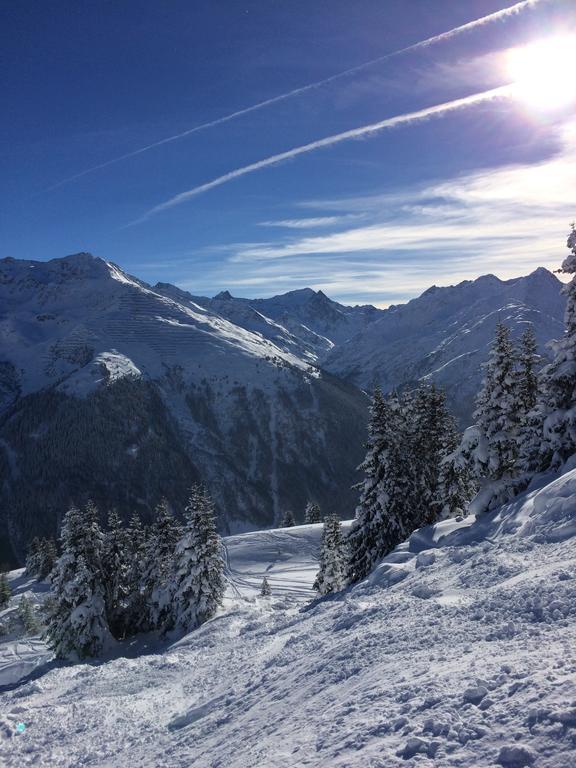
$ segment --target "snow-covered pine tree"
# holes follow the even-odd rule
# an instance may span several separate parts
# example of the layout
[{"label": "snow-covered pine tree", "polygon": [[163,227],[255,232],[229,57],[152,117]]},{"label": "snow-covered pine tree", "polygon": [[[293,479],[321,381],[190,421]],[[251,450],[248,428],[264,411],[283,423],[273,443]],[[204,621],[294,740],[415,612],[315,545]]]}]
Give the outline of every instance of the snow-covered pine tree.
[{"label": "snow-covered pine tree", "polygon": [[293,513],[291,510],[287,510],[284,515],[279,526],[283,528],[293,527],[297,524]]},{"label": "snow-covered pine tree", "polygon": [[410,520],[410,501],[414,483],[411,463],[409,438],[405,413],[397,396],[392,396],[386,400],[377,388],[374,393],[370,412],[369,433],[366,458],[360,466],[365,475],[365,481],[360,485],[361,493],[354,521],[347,539],[349,555],[347,573],[348,580],[352,582],[359,581],[371,571],[377,561],[390,551],[414,529]]},{"label": "snow-covered pine tree", "polygon": [[37,566],[37,575],[39,579],[47,579],[54,567],[58,555],[55,541],[51,538],[41,538],[39,548]]},{"label": "snow-covered pine tree", "polygon": [[260,592],[261,597],[266,597],[271,596],[271,589],[270,585],[266,576],[264,576],[262,582]]},{"label": "snow-covered pine tree", "polygon": [[2,572],[0,575],[0,608],[5,607],[8,603],[10,599],[11,595],[11,590],[7,580],[6,574]]},{"label": "snow-covered pine tree", "polygon": [[48,618],[47,639],[57,658],[89,657],[98,655],[111,638],[106,619],[105,604],[105,588],[103,580],[101,559],[103,536],[98,524],[98,515],[95,507],[90,501],[82,511],[72,507],[65,515],[61,532],[62,554],[56,562],[51,578],[53,598]]},{"label": "snow-covered pine tree", "polygon": [[381,506],[379,490],[382,483],[386,467],[386,453],[388,446],[389,423],[392,419],[392,409],[377,386],[374,391],[370,408],[370,415],[366,456],[359,468],[364,472],[365,480],[359,485],[360,493],[360,500],[355,512],[355,517],[348,535],[349,560],[347,571],[347,579],[353,582],[364,578],[371,570],[377,557],[376,553],[378,545],[378,530],[382,522],[384,511]]},{"label": "snow-covered pine tree", "polygon": [[520,401],[516,368],[516,354],[510,338],[510,329],[499,321],[488,361],[485,367],[485,378],[477,400],[477,407],[474,415],[479,429],[486,441],[487,454],[476,461],[477,476],[495,480],[513,476],[517,453],[517,439],[520,415]]},{"label": "snow-covered pine tree", "polygon": [[478,490],[478,484],[471,475],[468,463],[457,446],[452,452],[444,456],[440,465],[436,498],[436,519],[442,520],[466,514],[468,506]]},{"label": "snow-covered pine tree", "polygon": [[533,326],[531,325],[523,332],[518,353],[518,382],[519,422],[524,423],[528,414],[536,406],[539,394],[539,385],[537,369],[540,358],[537,352],[537,344]]},{"label": "snow-covered pine tree", "polygon": [[139,514],[134,513],[130,519],[126,532],[126,556],[127,566],[125,578],[126,599],[125,597],[124,623],[126,636],[130,636],[150,629],[149,618],[149,606],[147,597],[142,590],[143,576],[145,567],[146,549],[146,537]]},{"label": "snow-covered pine tree", "polygon": [[342,533],[340,520],[337,515],[327,515],[324,520],[322,539],[319,562],[319,570],[313,586],[320,594],[324,595],[342,590],[346,584],[346,577],[347,559],[345,551],[345,545]]},{"label": "snow-covered pine tree", "polygon": [[543,371],[542,382],[543,388],[541,409],[543,425],[543,442],[539,469],[558,469],[570,457],[576,453],[576,228],[573,223],[567,242],[569,254],[561,265],[562,273],[575,275],[563,289],[567,299],[565,315],[565,334],[554,346],[554,360]]},{"label": "snow-covered pine tree", "polygon": [[214,615],[224,596],[224,563],[222,555],[222,544],[216,528],[214,504],[207,490],[202,486],[194,486],[191,490],[190,497],[185,512],[186,518],[182,535],[176,547],[175,563],[173,584],[175,627],[182,632],[188,632],[199,626]]},{"label": "snow-covered pine tree", "polygon": [[167,500],[162,499],[156,508],[156,517],[150,531],[150,535],[146,543],[141,589],[149,605],[149,621],[151,629],[158,629],[165,632],[172,628],[174,622],[172,584],[172,577],[176,546],[181,534],[181,530],[170,509]]},{"label": "snow-covered pine tree", "polygon": [[26,575],[35,577],[38,576],[40,556],[40,541],[39,537],[34,537],[30,543],[28,549],[25,564],[25,569]]},{"label": "snow-covered pine tree", "polygon": [[309,501],[306,506],[304,520],[305,524],[312,524],[321,522],[321,511],[319,506],[316,502]]},{"label": "snow-covered pine tree", "polygon": [[34,607],[31,601],[25,596],[25,595],[21,597],[19,602],[17,612],[27,634],[36,634],[40,632],[41,624]]},{"label": "snow-covered pine tree", "polygon": [[34,576],[40,579],[46,579],[53,567],[57,556],[56,546],[52,539],[35,537],[32,541],[29,547],[25,566],[27,575]]},{"label": "snow-covered pine tree", "polygon": [[520,396],[520,422],[517,439],[518,447],[517,453],[516,470],[518,476],[517,487],[518,491],[522,490],[527,485],[533,474],[545,468],[546,464],[543,460],[547,453],[543,438],[544,406],[542,395],[546,388],[546,373],[542,371],[536,373],[540,358],[537,353],[537,345],[532,326],[525,331],[522,338],[519,355],[518,384]]},{"label": "snow-covered pine tree", "polygon": [[127,582],[127,576],[129,565],[127,548],[126,531],[116,510],[110,510],[108,514],[107,529],[104,535],[102,558],[102,566],[104,574],[106,590],[106,612],[108,624],[111,632],[116,639],[122,639],[127,635],[126,619],[127,597],[128,593]]},{"label": "snow-covered pine tree", "polygon": [[[412,398],[408,412],[412,460],[415,483],[411,497],[414,529],[432,523],[438,519],[444,506],[444,488],[440,488],[441,476],[444,459],[455,450],[459,443],[458,433],[454,419],[448,411],[444,392],[433,385],[421,385]],[[442,483],[447,479],[443,477]]]}]

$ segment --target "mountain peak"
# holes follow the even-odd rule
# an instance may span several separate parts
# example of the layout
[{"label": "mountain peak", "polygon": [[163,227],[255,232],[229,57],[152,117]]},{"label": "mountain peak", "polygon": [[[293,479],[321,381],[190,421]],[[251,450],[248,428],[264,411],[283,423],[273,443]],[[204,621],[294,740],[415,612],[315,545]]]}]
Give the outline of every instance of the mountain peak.
[{"label": "mountain peak", "polygon": [[75,263],[90,263],[96,261],[105,261],[89,252],[78,252],[66,256],[61,259],[64,261]]},{"label": "mountain peak", "polygon": [[78,270],[84,272],[91,272],[96,273],[100,271],[104,273],[109,271],[110,263],[100,257],[88,252],[77,252],[61,258],[57,258],[45,263],[52,264],[57,268],[69,269],[74,271]]},{"label": "mountain peak", "polygon": [[301,305],[306,304],[318,294],[312,289],[308,287],[305,288],[297,289],[273,296],[272,298],[267,300],[283,304],[287,306],[292,305]]},{"label": "mountain peak", "polygon": [[223,300],[227,301],[233,299],[233,297],[231,293],[227,290],[223,290],[217,294],[213,297],[216,300]]},{"label": "mountain peak", "polygon": [[538,267],[526,277],[529,279],[534,280],[541,280],[552,281],[556,283],[560,282],[554,273],[544,267]]}]

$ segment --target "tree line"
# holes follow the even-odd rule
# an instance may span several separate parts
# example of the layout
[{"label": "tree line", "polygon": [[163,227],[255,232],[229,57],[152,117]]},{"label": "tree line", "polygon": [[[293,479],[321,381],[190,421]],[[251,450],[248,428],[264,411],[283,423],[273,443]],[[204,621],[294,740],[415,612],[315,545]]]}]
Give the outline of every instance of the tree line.
[{"label": "tree line", "polygon": [[[576,451],[576,277],[563,288],[567,301],[565,315],[565,332],[560,340],[552,343],[554,354],[552,361],[538,370],[540,361],[533,332],[528,327],[517,350],[512,343],[509,329],[502,322],[498,325],[475,415],[476,424],[465,431],[460,450],[461,460],[468,464],[481,486],[476,511],[491,509],[509,500],[527,488],[533,478],[542,472],[557,472]],[[576,230],[573,224],[567,243],[570,252],[559,271],[566,274],[576,274]]]},{"label": "tree line", "polygon": [[[532,328],[528,326],[518,344],[512,341],[510,329],[499,321],[476,403],[475,423],[461,435],[446,405],[444,392],[425,382],[414,391],[384,395],[376,388],[371,404],[366,457],[360,467],[365,477],[359,485],[359,501],[349,534],[344,537],[338,516],[328,514],[324,519],[318,573],[313,587],[324,596],[367,577],[378,561],[419,527],[468,512],[472,499],[474,512],[483,512],[500,505],[525,489],[538,473],[559,470],[576,452],[576,276],[564,289],[567,299],[564,337],[554,345],[554,360],[539,370],[541,362]],[[212,499],[203,486],[193,487],[182,524],[175,519],[165,501],[158,506],[154,523],[144,527],[136,514],[125,527],[116,513],[110,512],[106,532],[101,530],[95,505],[70,509],[64,519],[61,535],[62,553],[56,560],[54,542],[39,540],[32,544],[29,567],[43,576],[50,566],[53,595],[48,614],[48,639],[57,656],[98,656],[110,638],[123,639],[141,631],[188,632],[214,615],[224,595],[224,565]],[[562,264],[563,273],[576,274],[576,230],[573,225],[568,240],[569,255]],[[308,502],[304,518],[306,523],[320,522],[321,512],[317,504]],[[286,528],[295,525],[294,513],[287,511],[280,523]],[[266,577],[260,589],[263,597],[272,594]]]},{"label": "tree line", "polygon": [[[213,501],[204,486],[193,486],[185,509],[183,522],[177,521],[165,500],[158,505],[154,522],[146,527],[135,514],[125,526],[115,511],[109,513],[105,532],[100,526],[98,509],[91,501],[82,508],[70,507],[64,518],[61,531],[61,555],[56,558],[49,576],[52,590],[46,606],[46,639],[58,658],[81,658],[99,656],[112,640],[122,640],[141,632],[158,631],[163,636],[169,632],[184,633],[196,628],[214,615],[224,596],[224,564],[221,541],[216,529]],[[38,568],[38,561],[31,552],[30,567]]]},{"label": "tree line", "polygon": [[[446,517],[462,514],[471,507],[477,514],[496,508],[527,488],[534,477],[543,472],[558,471],[576,452],[576,280],[576,276],[563,288],[567,299],[564,337],[554,344],[554,356],[551,363],[538,370],[540,363],[533,329],[529,325],[518,344],[513,343],[509,327],[499,321],[476,403],[475,424],[467,429],[460,439],[445,405],[443,394],[433,387],[421,386],[415,393],[383,395],[376,389],[372,401],[366,459],[361,466],[365,478],[360,487],[360,499],[348,538],[347,583],[353,583],[367,576],[378,561],[419,527]],[[576,230],[573,224],[567,243],[569,251],[560,271],[566,274],[576,274]]]}]

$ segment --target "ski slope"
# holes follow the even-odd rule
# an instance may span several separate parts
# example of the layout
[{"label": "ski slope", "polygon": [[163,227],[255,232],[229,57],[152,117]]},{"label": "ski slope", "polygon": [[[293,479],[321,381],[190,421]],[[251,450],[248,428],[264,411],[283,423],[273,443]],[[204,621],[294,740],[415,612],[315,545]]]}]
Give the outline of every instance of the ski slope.
[{"label": "ski slope", "polygon": [[[238,598],[253,598],[259,595],[263,578],[267,578],[274,596],[307,601],[314,599],[317,595],[312,588],[318,568],[318,560],[322,530],[322,524],[313,524],[273,530],[259,531],[223,538],[226,563],[226,573],[228,584],[226,599],[231,600]],[[348,530],[351,521],[342,523],[344,532]]]},{"label": "ski slope", "polygon": [[[223,538],[227,590],[225,595],[224,610],[236,609],[238,600],[253,600],[260,595],[262,580],[266,575],[275,597],[283,597],[305,603],[315,598],[316,594],[312,588],[318,567],[318,558],[322,528],[322,524],[298,526],[290,529],[264,530]],[[40,637],[24,637],[19,633],[0,638],[0,689],[11,686],[35,672],[50,660],[52,655]],[[21,597],[25,596],[38,606],[49,592],[49,585],[26,576],[23,568],[7,574],[12,592],[12,598],[8,607],[0,612],[0,619],[17,613],[17,606]],[[349,526],[350,521],[342,524],[345,531]],[[122,654],[122,644],[117,651]]]},{"label": "ski slope", "polygon": [[[308,601],[320,526],[311,526],[230,537],[226,542],[230,580],[225,606],[212,621],[170,646],[151,648],[137,656],[119,655],[97,664],[80,664],[53,669],[1,696],[0,765],[8,767],[35,765],[68,768],[79,766],[152,768],[286,768],[294,766],[332,768],[481,768],[485,766],[567,768],[576,764],[576,469],[483,518],[448,521],[420,530],[386,558],[366,581],[329,599]],[[257,596],[264,572],[274,588],[271,599]],[[24,733],[17,733],[18,722],[26,725]]]},{"label": "ski slope", "polygon": [[[42,640],[38,637],[23,637],[20,630],[4,635],[0,635],[0,687],[14,684],[28,675],[51,658],[51,654]],[[26,576],[23,569],[19,569],[8,574],[8,580],[12,594],[11,600],[6,608],[0,610],[0,624],[5,624],[9,621],[15,621],[18,610],[18,604],[21,598],[25,597],[30,600],[32,604],[38,607],[45,597],[50,588],[46,582],[37,582],[33,578]]]}]

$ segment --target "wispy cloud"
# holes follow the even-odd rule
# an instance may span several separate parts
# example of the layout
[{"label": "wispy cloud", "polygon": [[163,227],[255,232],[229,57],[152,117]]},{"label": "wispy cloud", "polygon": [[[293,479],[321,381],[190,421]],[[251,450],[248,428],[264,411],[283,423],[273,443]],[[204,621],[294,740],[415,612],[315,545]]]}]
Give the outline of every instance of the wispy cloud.
[{"label": "wispy cloud", "polygon": [[305,201],[302,205],[309,209],[362,212],[371,223],[326,234],[309,234],[267,243],[231,246],[228,261],[206,279],[256,296],[268,292],[270,284],[278,291],[309,285],[350,303],[370,300],[381,305],[409,298],[433,284],[446,285],[492,271],[503,279],[525,274],[538,266],[556,268],[563,257],[565,235],[569,224],[576,216],[576,126],[575,122],[559,129],[560,151],[548,160],[531,164],[521,164],[473,173],[387,194],[343,200]]},{"label": "wispy cloud", "polygon": [[131,223],[131,225],[141,223],[156,214],[186,202],[192,198],[243,176],[317,150],[335,145],[348,140],[365,137],[403,125],[422,121],[481,103],[510,96],[513,92],[514,86],[506,85],[494,89],[416,111],[400,115],[323,138],[291,149],[229,172],[210,181],[179,194],[147,211],[143,216]]},{"label": "wispy cloud", "polygon": [[352,220],[357,220],[363,218],[363,214],[342,214],[344,215],[332,216],[312,217],[293,219],[284,219],[280,220],[259,222],[257,226],[303,230],[301,229],[321,228],[347,224]]},{"label": "wispy cloud", "polygon": [[96,165],[59,181],[49,187],[45,191],[54,190],[90,174],[125,160],[135,157],[158,147],[177,141],[194,134],[229,122],[238,118],[327,85],[397,57],[447,41],[461,34],[517,14],[528,8],[551,0],[523,0],[510,6],[444,32],[362,63],[354,67],[346,69],[326,78],[319,80],[259,102],[216,119],[206,122]]}]

